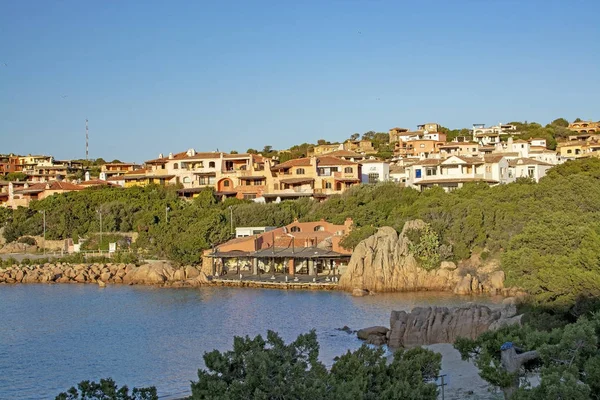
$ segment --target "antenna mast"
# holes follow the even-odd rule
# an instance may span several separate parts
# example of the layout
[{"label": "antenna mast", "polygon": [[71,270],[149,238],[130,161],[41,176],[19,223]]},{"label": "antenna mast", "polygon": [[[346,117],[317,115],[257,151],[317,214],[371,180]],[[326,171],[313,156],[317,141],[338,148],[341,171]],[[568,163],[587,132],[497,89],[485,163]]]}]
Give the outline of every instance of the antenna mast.
[{"label": "antenna mast", "polygon": [[86,118],[86,155],[86,163],[88,162],[89,150],[89,134],[88,123],[88,119]]}]

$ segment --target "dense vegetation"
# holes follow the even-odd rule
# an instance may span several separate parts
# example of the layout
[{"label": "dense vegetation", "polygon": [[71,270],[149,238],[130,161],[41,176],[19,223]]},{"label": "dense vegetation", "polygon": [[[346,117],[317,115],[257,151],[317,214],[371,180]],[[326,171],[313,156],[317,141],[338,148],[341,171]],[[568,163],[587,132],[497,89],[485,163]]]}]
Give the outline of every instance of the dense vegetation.
[{"label": "dense vegetation", "polygon": [[[509,284],[525,288],[538,302],[571,304],[580,295],[600,295],[600,159],[585,159],[568,162],[554,168],[538,184],[522,179],[512,184],[490,187],[485,184],[471,184],[451,193],[445,193],[440,189],[431,189],[421,193],[394,184],[362,185],[322,203],[306,199],[265,205],[239,200],[217,201],[209,189],[190,202],[179,199],[174,189],[155,186],[125,189],[107,188],[90,189],[54,196],[14,211],[0,210],[0,222],[5,224],[4,235],[9,242],[21,237],[41,234],[43,225],[40,210],[46,210],[48,239],[76,238],[100,232],[100,212],[103,232],[139,231],[138,249],[183,263],[200,263],[202,251],[231,237],[231,226],[279,226],[290,223],[296,218],[303,220],[318,220],[322,218],[340,225],[350,216],[358,229],[344,241],[348,247],[353,247],[362,239],[373,233],[376,227],[391,226],[400,231],[407,220],[420,218],[429,223],[432,228],[427,240],[445,247],[443,258],[458,260],[468,258],[474,250],[501,259]],[[430,249],[422,249],[424,256],[431,257]]]},{"label": "dense vegetation", "polygon": [[[441,367],[441,355],[421,348],[396,351],[392,361],[388,362],[381,348],[374,349],[364,345],[354,352],[349,352],[335,359],[333,366],[329,370],[318,360],[319,346],[315,331],[300,336],[290,344],[286,344],[277,333],[269,331],[266,340],[259,336],[253,338],[234,337],[233,350],[221,353],[217,350],[204,354],[206,369],[198,371],[199,380],[191,384],[192,395],[190,400],[229,400],[258,399],[263,400],[278,399],[301,400],[305,399],[358,400],[396,399],[411,400],[436,400],[438,390],[435,381]],[[91,384],[96,391],[86,390],[88,397],[68,397],[69,393],[76,394],[75,388],[58,396],[56,400],[96,399],[115,400],[155,400],[155,388],[134,389],[134,394],[140,397],[118,397],[114,395],[117,386],[110,380],[102,381],[107,390],[106,394],[101,391],[101,385]],[[90,387],[90,383],[86,381],[79,384],[81,392]],[[126,386],[123,391],[127,393]]]},{"label": "dense vegetation", "polygon": [[[600,314],[596,313],[580,317],[576,322],[548,330],[537,330],[531,325],[506,327],[496,331],[486,332],[475,340],[459,339],[455,345],[464,359],[472,359],[480,370],[480,376],[493,385],[502,389],[507,399],[517,400],[540,399],[568,399],[573,400],[600,399]],[[515,372],[508,372],[501,360],[501,346],[507,342],[528,353],[530,360]],[[527,385],[524,378],[536,372],[541,378],[540,384],[534,388]]]}]

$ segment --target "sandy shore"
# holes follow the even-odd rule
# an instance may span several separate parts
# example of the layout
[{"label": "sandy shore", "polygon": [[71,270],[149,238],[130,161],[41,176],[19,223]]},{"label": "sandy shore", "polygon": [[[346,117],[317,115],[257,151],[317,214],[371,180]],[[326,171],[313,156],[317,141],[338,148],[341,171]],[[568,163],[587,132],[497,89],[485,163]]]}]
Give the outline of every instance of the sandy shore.
[{"label": "sandy shore", "polygon": [[[447,385],[444,389],[444,399],[449,400],[469,399],[476,400],[499,400],[503,399],[502,393],[495,390],[480,377],[478,368],[471,362],[461,360],[460,353],[454,348],[452,344],[434,344],[423,347],[438,353],[442,354],[442,369],[440,374],[446,374],[444,380]],[[441,391],[439,398],[441,398]]]},{"label": "sandy shore", "polygon": [[[446,385],[444,388],[444,400],[503,400],[504,398],[501,392],[496,390],[485,382],[479,375],[479,369],[471,362],[461,360],[460,353],[454,348],[452,344],[432,344],[423,347],[438,353],[442,354],[442,368],[439,375],[445,374],[444,381]],[[387,357],[391,361],[393,357],[392,353]],[[441,388],[439,398],[442,399]],[[437,384],[442,384],[440,379]]]}]

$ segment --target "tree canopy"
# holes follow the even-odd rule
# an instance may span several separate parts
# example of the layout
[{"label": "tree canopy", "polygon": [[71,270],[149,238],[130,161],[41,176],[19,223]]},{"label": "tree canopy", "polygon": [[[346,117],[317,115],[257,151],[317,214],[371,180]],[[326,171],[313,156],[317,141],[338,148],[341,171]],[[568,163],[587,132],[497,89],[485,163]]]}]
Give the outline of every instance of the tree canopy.
[{"label": "tree canopy", "polygon": [[433,400],[437,398],[437,386],[433,382],[439,373],[441,362],[441,355],[425,349],[400,350],[394,354],[393,362],[388,363],[381,348],[374,349],[364,345],[355,352],[349,352],[335,359],[330,371],[318,360],[319,346],[315,331],[301,335],[290,344],[286,344],[277,333],[269,331],[265,340],[260,335],[254,338],[234,338],[233,350],[225,352],[213,351],[204,355],[206,369],[198,370],[198,381],[192,383],[192,400],[211,399],[217,400],[266,399],[345,399],[373,400],[382,399]]}]

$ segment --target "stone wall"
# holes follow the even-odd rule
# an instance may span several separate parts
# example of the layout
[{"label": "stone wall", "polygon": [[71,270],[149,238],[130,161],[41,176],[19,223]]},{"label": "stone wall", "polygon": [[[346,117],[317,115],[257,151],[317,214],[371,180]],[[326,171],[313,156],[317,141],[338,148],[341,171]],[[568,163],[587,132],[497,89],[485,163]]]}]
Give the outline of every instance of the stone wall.
[{"label": "stone wall", "polygon": [[175,267],[168,263],[161,262],[136,266],[132,264],[65,264],[61,263],[23,266],[16,265],[0,271],[0,283],[94,283],[103,285],[107,283],[118,284],[129,284],[156,285],[176,287],[195,287],[210,283],[205,274],[192,266]]}]

